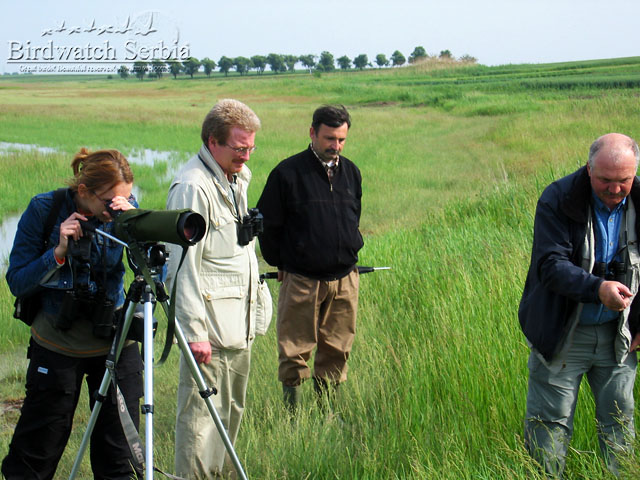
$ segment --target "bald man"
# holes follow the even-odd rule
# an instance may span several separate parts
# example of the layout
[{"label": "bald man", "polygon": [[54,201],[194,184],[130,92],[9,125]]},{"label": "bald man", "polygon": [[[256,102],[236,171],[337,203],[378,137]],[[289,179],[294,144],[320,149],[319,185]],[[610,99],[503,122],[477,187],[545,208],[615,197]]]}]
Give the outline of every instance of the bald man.
[{"label": "bald man", "polygon": [[634,430],[634,405],[633,390],[637,364],[636,351],[640,342],[637,320],[640,303],[634,298],[638,289],[640,258],[637,241],[640,235],[640,217],[635,210],[640,207],[640,182],[636,174],[640,156],[637,143],[626,135],[611,133],[599,138],[591,145],[587,165],[548,186],[541,195],[536,210],[531,261],[519,309],[519,320],[531,350],[528,362],[529,382],[524,430],[526,448],[548,475],[561,476],[565,466],[565,458],[573,430],[573,419],[581,380],[585,374],[595,398],[597,428],[600,446],[607,466],[614,474],[618,474],[618,456],[630,454]]}]

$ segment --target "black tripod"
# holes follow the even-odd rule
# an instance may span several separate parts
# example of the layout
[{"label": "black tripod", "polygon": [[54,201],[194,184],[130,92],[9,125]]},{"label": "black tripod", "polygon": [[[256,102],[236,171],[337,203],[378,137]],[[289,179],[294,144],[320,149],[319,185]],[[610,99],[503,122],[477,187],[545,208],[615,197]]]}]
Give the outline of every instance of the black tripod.
[{"label": "black tripod", "polygon": [[[162,306],[171,323],[173,312],[169,307],[169,298],[162,283],[153,279],[147,265],[148,260],[143,254],[139,245],[130,246],[116,238],[98,230],[95,231],[125,246],[133,256],[140,273],[133,282],[127,294],[127,308],[119,326],[106,362],[106,370],[84,435],[69,478],[71,480],[75,478],[109,387],[115,377],[114,370],[121,352],[125,344],[133,322],[136,305],[142,303],[144,308],[143,335],[144,367],[144,403],[141,410],[145,417],[145,450],[143,454],[138,435],[132,422],[123,421],[123,425],[134,459],[145,471],[145,479],[152,480],[154,473],[153,448],[153,415],[154,411],[153,396],[153,311],[154,297]],[[220,418],[210,397],[218,391],[213,387],[208,387],[189,347],[179,323],[176,318],[173,334],[195,381],[201,396],[205,402],[240,479],[247,480],[246,475]],[[116,386],[116,393],[120,411],[126,411],[124,400]]]}]

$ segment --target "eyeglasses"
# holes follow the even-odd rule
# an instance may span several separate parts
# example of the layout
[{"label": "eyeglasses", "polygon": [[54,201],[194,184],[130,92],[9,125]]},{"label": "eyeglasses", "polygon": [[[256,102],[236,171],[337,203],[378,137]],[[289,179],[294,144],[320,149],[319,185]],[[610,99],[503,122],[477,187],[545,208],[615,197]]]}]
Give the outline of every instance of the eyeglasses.
[{"label": "eyeglasses", "polygon": [[[105,199],[104,199],[94,191],[93,190],[89,191],[101,202],[106,205],[109,205],[113,200],[113,198]],[[134,199],[135,201],[135,197],[132,192],[127,199],[128,202],[133,204]]]},{"label": "eyeglasses", "polygon": [[257,146],[247,147],[233,147],[229,145],[225,144],[222,145],[226,147],[241,155],[244,155],[248,153],[250,154],[256,151],[257,150]]},{"label": "eyeglasses", "polygon": [[105,199],[103,198],[94,191],[92,190],[93,191],[89,191],[102,203],[111,203],[112,199]]}]

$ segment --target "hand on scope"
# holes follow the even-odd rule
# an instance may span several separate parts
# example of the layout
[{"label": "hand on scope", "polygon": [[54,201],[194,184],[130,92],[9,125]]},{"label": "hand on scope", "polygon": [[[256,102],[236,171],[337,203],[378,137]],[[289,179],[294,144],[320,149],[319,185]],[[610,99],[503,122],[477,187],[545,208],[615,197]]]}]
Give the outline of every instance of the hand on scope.
[{"label": "hand on scope", "polygon": [[[116,196],[111,199],[111,202],[106,205],[110,208],[115,211],[124,211],[129,210],[135,208],[131,203],[129,203],[128,199],[122,196]],[[113,219],[113,217],[108,210],[102,212],[106,218]]]},{"label": "hand on scope", "polygon": [[87,217],[77,212],[74,212],[65,220],[60,225],[59,244],[54,248],[54,253],[57,258],[62,259],[66,257],[68,250],[69,237],[71,237],[75,240],[78,240],[82,235],[82,228],[79,221],[87,221]]},{"label": "hand on scope", "polygon": [[188,344],[195,359],[197,363],[201,363],[208,364],[211,359],[211,344],[207,341],[205,342],[194,342]]},{"label": "hand on scope", "polygon": [[614,281],[604,281],[600,286],[598,293],[599,298],[604,306],[613,311],[621,311],[627,308],[631,302],[632,292],[622,283]]}]

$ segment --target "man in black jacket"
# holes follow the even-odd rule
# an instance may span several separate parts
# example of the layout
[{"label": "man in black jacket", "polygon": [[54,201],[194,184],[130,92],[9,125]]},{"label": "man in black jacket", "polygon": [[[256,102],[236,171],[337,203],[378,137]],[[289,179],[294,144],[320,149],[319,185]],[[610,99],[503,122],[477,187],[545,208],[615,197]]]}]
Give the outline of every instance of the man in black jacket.
[{"label": "man in black jacket", "polygon": [[630,452],[634,428],[634,407],[633,390],[637,365],[636,350],[640,342],[637,323],[639,302],[633,299],[638,290],[640,259],[638,248],[640,213],[640,182],[636,176],[640,155],[636,141],[624,135],[612,133],[598,138],[591,147],[587,166],[549,185],[539,199],[536,211],[531,263],[519,309],[520,324],[531,348],[529,360],[529,385],[525,423],[525,443],[530,453],[550,475],[562,475],[567,450],[573,430],[573,420],[581,378],[586,375],[594,395],[600,446],[610,471],[618,473],[617,455]]},{"label": "man in black jacket", "polygon": [[264,216],[264,233],[259,236],[262,255],[269,264],[278,268],[278,281],[282,282],[279,295],[277,325],[279,356],[279,379],[282,383],[285,402],[293,412],[296,407],[301,383],[312,375],[306,362],[316,348],[313,377],[315,390],[320,396],[335,389],[347,376],[347,362],[355,334],[359,279],[356,264],[363,242],[359,229],[361,206],[361,177],[359,169],[348,159],[341,155],[351,123],[349,114],[343,106],[322,106],[314,112],[310,133],[311,143],[307,149],[282,161],[270,174],[257,206]]}]

